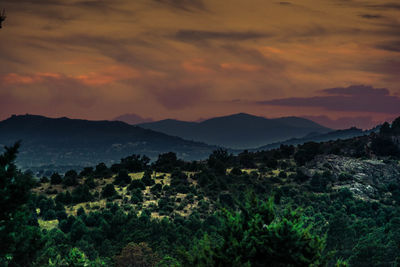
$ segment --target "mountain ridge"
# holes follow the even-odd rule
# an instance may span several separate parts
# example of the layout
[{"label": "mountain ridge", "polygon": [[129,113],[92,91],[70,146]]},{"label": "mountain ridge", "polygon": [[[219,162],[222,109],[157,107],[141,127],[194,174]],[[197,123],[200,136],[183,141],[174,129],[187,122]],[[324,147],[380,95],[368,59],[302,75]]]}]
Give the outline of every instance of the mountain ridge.
[{"label": "mountain ridge", "polygon": [[176,136],[189,140],[199,141],[214,145],[229,147],[235,149],[242,149],[255,148],[263,145],[296,137],[302,137],[311,132],[325,133],[332,130],[310,120],[298,117],[286,117],[270,119],[245,113],[238,113],[225,116],[216,117],[199,122],[191,122],[172,119],[166,119],[154,122],[137,124],[138,126]]},{"label": "mountain ridge", "polygon": [[112,163],[131,154],[145,154],[152,158],[156,158],[159,154],[174,151],[182,158],[191,159],[197,159],[205,157],[217,147],[198,142],[188,141],[181,138],[168,135],[117,121],[95,121],[75,119],[70,119],[65,117],[57,118],[49,118],[37,115],[16,115],[0,122],[0,144],[10,145],[18,140],[22,140],[21,152],[18,163],[22,166],[26,167],[42,165],[41,163],[60,165],[71,164],[81,164],[85,166],[100,161],[107,163]]}]

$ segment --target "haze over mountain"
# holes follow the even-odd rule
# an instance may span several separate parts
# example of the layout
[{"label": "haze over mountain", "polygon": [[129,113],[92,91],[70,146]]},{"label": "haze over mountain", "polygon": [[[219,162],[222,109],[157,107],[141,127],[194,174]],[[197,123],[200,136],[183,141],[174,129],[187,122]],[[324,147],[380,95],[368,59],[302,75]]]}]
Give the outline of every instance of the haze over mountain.
[{"label": "haze over mountain", "polygon": [[291,138],[302,137],[311,133],[326,133],[332,130],[307,119],[295,117],[288,117],[273,119],[269,119],[244,113],[240,113],[227,116],[213,118],[200,122],[189,122],[170,119],[147,123],[138,124],[138,126],[160,132],[190,140],[200,141],[209,144],[222,146],[237,149],[255,148],[263,145],[286,140]]},{"label": "haze over mountain", "polygon": [[377,126],[369,130],[364,130],[353,127],[349,128],[350,129],[337,130],[326,133],[311,133],[308,135],[301,138],[293,138],[280,142],[273,143],[262,146],[254,150],[262,151],[263,150],[269,150],[278,148],[282,145],[294,145],[294,146],[303,144],[309,142],[321,142],[334,141],[339,139],[343,140],[352,138],[371,134],[373,132],[378,132],[381,126]]},{"label": "haze over mountain", "polygon": [[24,168],[43,165],[58,165],[83,166],[92,165],[102,161],[106,163],[112,163],[118,161],[123,157],[133,154],[144,154],[154,159],[161,153],[175,151],[180,158],[189,159],[206,158],[216,147],[210,146],[203,143],[188,141],[161,133],[116,121],[93,121],[64,118],[50,118],[32,115],[13,116],[0,122],[0,146],[11,145],[18,140],[22,140],[22,145],[18,160],[18,164]]}]

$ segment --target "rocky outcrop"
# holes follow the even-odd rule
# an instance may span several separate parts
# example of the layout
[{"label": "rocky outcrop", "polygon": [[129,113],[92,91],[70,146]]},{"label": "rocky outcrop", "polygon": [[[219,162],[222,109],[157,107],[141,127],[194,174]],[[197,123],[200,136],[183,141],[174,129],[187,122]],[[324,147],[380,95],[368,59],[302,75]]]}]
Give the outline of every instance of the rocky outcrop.
[{"label": "rocky outcrop", "polygon": [[391,160],[363,159],[339,156],[335,155],[322,155],[317,157],[306,166],[307,171],[306,174],[310,176],[316,173],[320,173],[328,171],[332,174],[332,189],[348,188],[353,193],[355,197],[366,200],[375,200],[383,195],[387,194],[387,185],[391,183],[400,183],[400,165],[398,161]]}]

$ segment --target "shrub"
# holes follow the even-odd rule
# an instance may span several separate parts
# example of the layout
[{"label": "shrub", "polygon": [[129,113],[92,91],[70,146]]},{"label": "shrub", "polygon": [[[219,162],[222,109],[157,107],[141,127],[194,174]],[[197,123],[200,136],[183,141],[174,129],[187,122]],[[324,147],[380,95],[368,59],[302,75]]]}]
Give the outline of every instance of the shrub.
[{"label": "shrub", "polygon": [[113,184],[108,184],[103,188],[102,193],[102,197],[105,198],[109,198],[115,196],[117,193],[115,189]]}]

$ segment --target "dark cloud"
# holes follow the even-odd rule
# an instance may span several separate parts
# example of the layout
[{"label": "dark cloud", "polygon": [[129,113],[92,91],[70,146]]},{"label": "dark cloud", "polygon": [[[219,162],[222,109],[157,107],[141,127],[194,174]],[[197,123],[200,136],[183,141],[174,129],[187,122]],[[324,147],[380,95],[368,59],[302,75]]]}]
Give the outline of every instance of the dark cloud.
[{"label": "dark cloud", "polygon": [[360,86],[355,85],[345,88],[340,87],[338,88],[334,88],[324,89],[320,92],[331,95],[356,96],[364,95],[373,96],[385,96],[389,95],[389,90],[385,88],[374,88],[371,86]]},{"label": "dark cloud", "polygon": [[284,5],[289,6],[287,5],[292,5],[292,3],[290,2],[283,1],[278,3],[280,4],[278,5]]},{"label": "dark cloud", "polygon": [[375,46],[376,48],[389,51],[396,52],[400,52],[400,40],[394,40],[396,41],[392,41],[384,42],[380,43]]},{"label": "dark cloud", "polygon": [[192,12],[196,10],[200,10],[205,11],[206,7],[203,1],[204,0],[152,0],[154,1],[172,8],[188,12]]},{"label": "dark cloud", "polygon": [[393,3],[394,2],[390,3],[374,4],[367,4],[366,7],[377,9],[389,9],[400,10],[400,4],[398,3]]},{"label": "dark cloud", "polygon": [[86,0],[73,2],[64,0],[20,0],[16,1],[12,0],[5,0],[6,6],[12,13],[21,13],[27,15],[32,15],[53,21],[65,23],[70,21],[75,20],[88,15],[81,11],[83,10],[90,12],[106,14],[117,13],[120,15],[132,15],[132,12],[116,7],[121,3],[121,0]]},{"label": "dark cloud", "polygon": [[305,98],[295,97],[256,102],[258,103],[256,104],[265,105],[299,107],[314,107],[323,108],[327,110],[338,111],[361,112],[371,112],[393,114],[400,114],[400,97],[390,95],[389,90],[384,88],[374,88],[370,86],[356,85],[345,88],[335,88],[325,89],[321,91],[326,96],[303,97]]},{"label": "dark cloud", "polygon": [[361,18],[368,19],[379,19],[384,18],[384,16],[377,14],[361,14],[359,15]]},{"label": "dark cloud", "polygon": [[272,35],[268,33],[259,32],[247,31],[213,31],[191,30],[179,30],[174,37],[180,41],[189,42],[216,40],[240,41],[246,40],[257,39],[268,38]]},{"label": "dark cloud", "polygon": [[366,64],[361,67],[362,70],[374,73],[377,73],[385,75],[385,80],[389,80],[394,81],[398,83],[400,80],[399,69],[400,71],[400,60],[399,60],[394,57],[375,61],[376,62],[369,62],[369,64]]},{"label": "dark cloud", "polygon": [[271,70],[279,71],[283,71],[288,63],[283,59],[278,59],[268,58],[259,51],[255,49],[246,48],[239,45],[229,44],[225,44],[220,47],[221,50],[215,52],[222,53],[226,52],[234,56],[241,55],[241,59],[249,63],[260,65]]},{"label": "dark cloud", "polygon": [[122,37],[102,36],[86,34],[74,34],[72,35],[66,35],[57,37],[53,36],[43,37],[37,37],[33,36],[29,39],[31,44],[36,46],[36,48],[47,51],[56,45],[58,49],[61,48],[64,50],[74,52],[84,52],[90,49],[97,51],[100,54],[108,57],[120,63],[132,66],[148,67],[156,70],[159,66],[155,63],[156,59],[153,59],[152,55],[145,54],[140,51],[130,49],[131,46],[150,48],[161,44],[155,42],[147,41],[139,37]]}]

